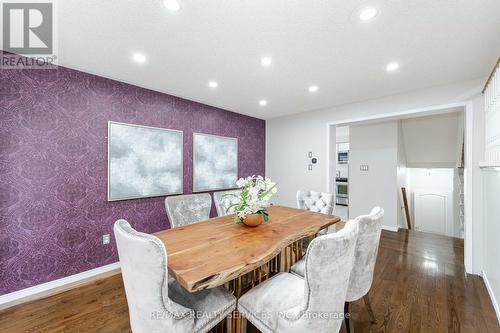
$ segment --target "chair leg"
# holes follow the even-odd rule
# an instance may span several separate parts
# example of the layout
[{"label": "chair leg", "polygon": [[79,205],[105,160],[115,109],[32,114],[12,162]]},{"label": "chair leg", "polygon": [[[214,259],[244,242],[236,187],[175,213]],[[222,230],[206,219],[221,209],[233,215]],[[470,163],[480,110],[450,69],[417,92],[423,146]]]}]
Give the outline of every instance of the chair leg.
[{"label": "chair leg", "polygon": [[240,333],[246,333],[247,331],[247,324],[248,326],[247,319],[245,317],[241,317],[240,323],[241,321]]},{"label": "chair leg", "polygon": [[354,333],[354,329],[352,320],[351,319],[350,306],[350,302],[345,302],[344,309],[344,321],[347,333]]},{"label": "chair leg", "polygon": [[373,323],[376,323],[377,321],[374,314],[371,304],[370,298],[368,292],[363,298],[366,308],[371,318]]}]

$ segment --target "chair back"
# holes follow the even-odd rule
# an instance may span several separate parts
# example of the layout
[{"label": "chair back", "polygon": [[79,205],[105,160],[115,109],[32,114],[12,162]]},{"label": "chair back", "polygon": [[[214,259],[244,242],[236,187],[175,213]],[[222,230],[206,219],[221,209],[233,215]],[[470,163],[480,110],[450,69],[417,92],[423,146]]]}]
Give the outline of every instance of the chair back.
[{"label": "chair back", "polygon": [[234,213],[235,209],[230,207],[234,204],[239,202],[239,197],[241,193],[241,190],[231,190],[215,192],[213,193],[215,206],[217,211],[218,216],[225,216]]},{"label": "chair back", "polygon": [[[134,230],[126,220],[121,219],[115,222],[114,230],[121,267],[121,271],[129,310],[130,323],[133,332],[160,332],[182,327],[194,327],[194,319],[176,321],[170,308],[171,302],[168,297],[167,255],[164,245],[157,237]],[[161,316],[159,320],[154,316]]]},{"label": "chair back", "polygon": [[[339,332],[343,318],[338,315],[344,313],[344,303],[351,271],[354,261],[355,246],[358,233],[358,224],[350,220],[343,229],[338,232],[320,236],[311,241],[305,257],[305,300],[300,308],[294,308],[291,314],[286,314],[289,320],[296,313],[295,323],[286,331],[301,332]],[[282,322],[282,328],[291,323],[285,319],[278,319]]]},{"label": "chair back", "polygon": [[369,215],[358,216],[355,220],[359,225],[359,234],[355,252],[355,259],[353,269],[350,278],[346,301],[350,302],[357,300],[366,295],[371,288],[378,250],[382,225],[382,219],[384,215],[384,210],[378,206],[372,209]]},{"label": "chair back", "polygon": [[166,197],[165,202],[165,206],[168,220],[170,221],[171,227],[178,227],[209,219],[212,201],[210,194],[206,193],[201,194],[192,194]]},{"label": "chair back", "polygon": [[334,200],[334,194],[330,193],[313,191],[308,191],[299,190],[297,193],[297,204],[298,208],[321,213],[328,214],[332,214],[335,205]]}]

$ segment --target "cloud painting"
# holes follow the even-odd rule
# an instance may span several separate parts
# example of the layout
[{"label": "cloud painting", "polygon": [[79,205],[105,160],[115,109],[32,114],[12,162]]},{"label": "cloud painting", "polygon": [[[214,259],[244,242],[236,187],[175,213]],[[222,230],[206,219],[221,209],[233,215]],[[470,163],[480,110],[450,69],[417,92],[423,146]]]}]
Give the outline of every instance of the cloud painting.
[{"label": "cloud painting", "polygon": [[235,188],[238,175],[238,142],[236,138],[225,137],[195,133],[193,137],[194,153],[194,167],[193,191],[196,192],[214,190]]},{"label": "cloud painting", "polygon": [[183,167],[182,163],[183,155],[182,149],[183,145],[182,132],[178,131],[133,125],[108,122],[108,156],[109,160],[108,171],[108,201],[176,194],[183,193]]}]

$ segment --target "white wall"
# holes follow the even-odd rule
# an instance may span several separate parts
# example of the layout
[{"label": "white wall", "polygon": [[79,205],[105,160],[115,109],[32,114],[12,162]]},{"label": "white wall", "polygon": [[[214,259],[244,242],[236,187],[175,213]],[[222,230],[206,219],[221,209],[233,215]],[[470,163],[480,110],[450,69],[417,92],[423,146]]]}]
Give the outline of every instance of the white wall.
[{"label": "white wall", "polygon": [[[327,123],[348,123],[359,119],[374,118],[398,112],[411,112],[442,105],[472,101],[473,118],[469,119],[473,124],[473,131],[465,134],[472,136],[473,146],[471,150],[471,168],[465,173],[473,173],[474,184],[466,184],[467,190],[471,193],[473,209],[465,212],[472,219],[474,226],[473,238],[465,242],[471,244],[472,258],[471,262],[467,263],[467,270],[479,274],[482,269],[482,208],[482,186],[479,178],[480,172],[478,164],[483,157],[484,147],[484,115],[482,115],[482,98],[480,94],[486,78],[479,79],[405,93],[378,99],[338,106],[330,109],[306,112],[279,118],[270,119],[266,121],[266,174],[279,184],[279,193],[274,202],[285,205],[295,206],[295,194],[298,189],[305,188],[325,191],[329,188],[328,183],[333,184],[334,172],[330,172],[331,179],[327,181]],[[307,161],[305,157],[308,151],[313,151],[318,159],[318,163],[314,167],[312,171],[307,171]]]},{"label": "white wall", "polygon": [[483,275],[489,283],[490,292],[493,296],[494,302],[496,301],[496,306],[497,316],[500,322],[500,312],[498,306],[498,302],[500,302],[500,261],[499,257],[500,251],[500,190],[500,172],[483,171],[484,181],[484,220],[485,224],[484,235],[484,271]]},{"label": "white wall", "polygon": [[[350,127],[349,192],[349,216],[356,216],[368,214],[374,206],[381,206],[385,212],[383,224],[388,229],[397,231],[398,225],[397,171],[398,163],[398,120],[388,122],[363,125],[355,125]],[[360,165],[368,165],[368,171],[360,171]]]},{"label": "white wall", "polygon": [[455,167],[457,161],[458,139],[458,135],[460,119],[464,115],[461,113],[448,113],[443,114],[402,120],[402,126],[404,143],[406,151],[408,167],[422,168],[449,167]]},{"label": "white wall", "polygon": [[[406,216],[405,216],[403,199],[401,189],[404,186],[408,192],[408,183],[407,160],[407,156],[405,147],[403,139],[402,121],[398,121],[398,136],[397,169],[397,189],[398,205],[397,209],[398,223],[399,227],[403,228],[407,228]],[[408,205],[411,212],[411,207],[409,201],[408,194],[407,192]]]},{"label": "white wall", "polygon": [[[327,191],[327,163],[326,159],[327,145],[327,122],[340,122],[365,117],[375,117],[379,115],[453,103],[467,101],[480,93],[484,79],[479,79],[446,86],[432,88],[394,96],[334,107],[330,109],[307,112],[289,116],[266,120],[266,174],[279,184],[279,192],[274,202],[286,205],[295,206],[295,194],[298,189],[313,189],[323,191]],[[312,171],[307,171],[307,151],[313,151],[318,160]],[[334,171],[330,177],[335,177]]]},{"label": "white wall", "polygon": [[[466,211],[465,215],[472,214],[472,224],[473,232],[470,241],[473,245],[472,249],[473,253],[473,260],[472,271],[476,274],[480,274],[484,265],[484,218],[483,213],[484,209],[483,202],[483,173],[479,166],[479,161],[484,160],[485,142],[485,125],[484,102],[482,94],[478,94],[472,99],[473,117],[473,145],[471,155],[472,162],[470,166],[465,169],[465,173],[472,173],[473,185],[468,189],[469,184],[465,183],[465,190],[472,192],[472,211]],[[470,237],[465,229],[465,238]]]}]

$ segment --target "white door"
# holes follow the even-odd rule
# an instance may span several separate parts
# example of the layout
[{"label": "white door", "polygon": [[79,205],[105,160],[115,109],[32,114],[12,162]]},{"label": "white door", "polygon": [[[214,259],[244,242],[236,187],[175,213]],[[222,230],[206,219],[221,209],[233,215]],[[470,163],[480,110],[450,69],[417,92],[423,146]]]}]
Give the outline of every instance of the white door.
[{"label": "white door", "polygon": [[414,192],[414,204],[415,208],[414,212],[415,218],[415,229],[420,231],[451,236],[453,232],[452,226],[453,226],[452,192],[447,192],[418,190]]}]

